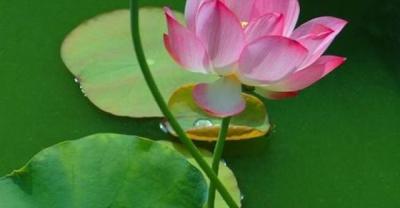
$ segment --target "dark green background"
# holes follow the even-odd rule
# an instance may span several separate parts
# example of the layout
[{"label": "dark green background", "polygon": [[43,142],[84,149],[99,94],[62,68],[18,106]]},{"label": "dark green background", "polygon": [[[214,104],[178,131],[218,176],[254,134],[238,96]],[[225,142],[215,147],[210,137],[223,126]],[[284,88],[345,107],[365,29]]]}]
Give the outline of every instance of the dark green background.
[{"label": "dark green background", "polygon": [[[235,172],[245,197],[244,208],[391,208],[400,207],[400,68],[399,59],[400,35],[400,7],[398,1],[366,0],[302,0],[301,22],[316,16],[329,15],[341,17],[351,22],[330,49],[330,53],[348,57],[348,63],[294,99],[285,101],[267,101],[271,119],[275,127],[268,137],[244,142],[236,142],[228,144],[225,155],[228,164]],[[95,108],[82,94],[60,59],[59,48],[64,37],[76,26],[83,21],[100,13],[128,6],[128,0],[62,0],[20,1],[0,0],[0,176],[21,166],[41,149],[67,139],[74,139],[98,132],[109,132],[140,135],[160,139],[170,138],[158,130],[158,120],[143,120],[113,117]],[[176,9],[183,9],[184,1],[145,0],[146,5],[169,5]]]}]

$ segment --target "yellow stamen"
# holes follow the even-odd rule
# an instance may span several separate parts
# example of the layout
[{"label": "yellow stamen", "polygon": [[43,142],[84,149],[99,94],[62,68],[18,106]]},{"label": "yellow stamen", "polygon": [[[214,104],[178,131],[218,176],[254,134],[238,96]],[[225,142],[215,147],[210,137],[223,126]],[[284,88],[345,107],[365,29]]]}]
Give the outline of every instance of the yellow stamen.
[{"label": "yellow stamen", "polygon": [[238,77],[238,74],[235,72],[234,72],[230,74],[225,76],[226,78],[237,82],[241,82],[240,81]]},{"label": "yellow stamen", "polygon": [[242,21],[241,24],[242,28],[246,28],[249,23],[250,22],[244,21]]}]

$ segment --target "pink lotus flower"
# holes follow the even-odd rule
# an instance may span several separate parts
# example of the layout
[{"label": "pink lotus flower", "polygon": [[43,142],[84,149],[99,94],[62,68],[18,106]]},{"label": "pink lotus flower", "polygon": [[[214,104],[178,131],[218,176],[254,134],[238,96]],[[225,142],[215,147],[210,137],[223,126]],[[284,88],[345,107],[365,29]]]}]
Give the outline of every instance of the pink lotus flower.
[{"label": "pink lotus flower", "polygon": [[222,77],[215,82],[208,84],[198,84],[193,90],[193,98],[200,107],[212,115],[222,117],[233,115],[241,112],[245,107],[245,102],[241,94],[241,84],[258,87],[266,97],[278,99],[295,95],[300,91],[316,82],[346,61],[344,57],[322,55],[334,39],[347,23],[347,21],[333,17],[320,17],[307,22],[294,30],[299,14],[299,5],[298,0],[187,0],[185,14],[187,25],[186,27],[178,22],[170,10],[166,9],[168,32],[164,37],[165,46],[174,60],[186,69],[190,71],[202,73],[216,73]]}]

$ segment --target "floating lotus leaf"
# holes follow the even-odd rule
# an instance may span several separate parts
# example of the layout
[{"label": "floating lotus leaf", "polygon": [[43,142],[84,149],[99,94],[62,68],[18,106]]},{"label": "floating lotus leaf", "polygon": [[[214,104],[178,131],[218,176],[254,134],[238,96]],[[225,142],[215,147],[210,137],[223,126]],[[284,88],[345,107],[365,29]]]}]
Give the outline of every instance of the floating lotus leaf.
[{"label": "floating lotus leaf", "polygon": [[[175,92],[171,97],[168,103],[169,107],[176,117],[181,126],[183,127],[191,139],[203,141],[214,141],[217,139],[221,123],[222,122],[220,118],[212,117],[198,107],[192,99],[192,90],[194,86],[190,84],[182,87],[175,91]],[[232,118],[228,134],[227,140],[238,140],[251,139],[265,135],[270,130],[270,124],[265,106],[261,100],[251,95],[243,94],[246,101],[246,109],[241,113]],[[164,122],[164,127],[175,136],[175,133],[167,122]]]},{"label": "floating lotus leaf", "polygon": [[[100,15],[81,24],[68,35],[62,45],[61,54],[63,61],[75,77],[85,95],[99,108],[114,115],[136,117],[163,117],[146,84],[135,56],[131,35],[129,10],[119,10]],[[167,100],[177,87],[187,83],[208,81],[215,80],[213,76],[197,74],[180,69],[173,61],[167,53],[163,43],[163,33],[167,32],[165,16],[161,8],[145,8],[140,10],[140,31],[147,59],[159,88]],[[182,14],[175,12],[178,18],[182,18]]]},{"label": "floating lotus leaf", "polygon": [[62,143],[41,151],[23,168],[7,176],[0,179],[0,208],[7,208],[133,208],[147,208],[151,207],[164,208],[201,208],[205,203],[207,196],[207,185],[200,171],[192,165],[177,151],[156,142],[134,136],[110,134],[97,134],[83,139]]}]

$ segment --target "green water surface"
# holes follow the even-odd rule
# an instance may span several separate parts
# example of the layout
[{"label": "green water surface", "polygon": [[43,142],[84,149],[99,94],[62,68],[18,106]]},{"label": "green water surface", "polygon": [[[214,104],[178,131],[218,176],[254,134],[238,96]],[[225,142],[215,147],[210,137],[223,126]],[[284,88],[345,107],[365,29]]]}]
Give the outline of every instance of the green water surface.
[{"label": "green water surface", "polygon": [[[273,123],[275,127],[268,137],[244,142],[228,143],[224,157],[235,172],[244,195],[243,208],[400,208],[400,65],[398,61],[400,57],[400,5],[394,0],[301,0],[302,9],[301,22],[316,16],[328,15],[346,18],[350,23],[331,48],[328,53],[349,57],[347,63],[317,84],[305,91],[296,99],[266,102]],[[67,139],[74,139],[100,132],[131,134],[157,139],[171,138],[158,130],[159,119],[144,120],[114,117],[99,110],[85,98],[62,62],[59,53],[61,43],[66,35],[81,22],[98,14],[120,8],[128,8],[128,0],[62,0],[20,1],[0,0],[0,176],[20,167],[37,152],[46,147]],[[183,10],[184,0],[145,0],[142,4],[161,6],[168,5],[175,9]]]}]

